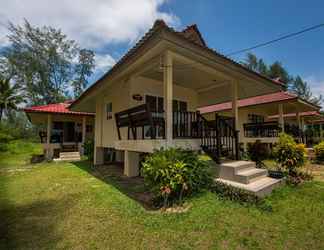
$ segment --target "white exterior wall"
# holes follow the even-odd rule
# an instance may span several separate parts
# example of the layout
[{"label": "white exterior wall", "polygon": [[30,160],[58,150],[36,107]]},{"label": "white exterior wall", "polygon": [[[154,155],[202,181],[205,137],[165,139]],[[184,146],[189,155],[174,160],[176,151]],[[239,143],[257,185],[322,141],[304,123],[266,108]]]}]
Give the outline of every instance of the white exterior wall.
[{"label": "white exterior wall", "polygon": [[[163,88],[163,82],[158,81],[142,77],[135,77],[128,80],[129,81],[120,82],[116,82],[97,98],[96,111],[95,143],[96,147],[115,147],[115,142],[118,141],[118,136],[114,114],[116,113],[145,103],[145,95],[150,95],[164,97]],[[173,99],[187,102],[188,106],[188,111],[196,111],[198,95],[194,90],[175,85],[174,84],[173,95]],[[108,121],[106,117],[106,104],[112,101],[113,118]],[[122,140],[127,140],[127,128],[120,128]],[[137,101],[132,98],[133,94],[138,94],[143,97],[142,101]]]}]

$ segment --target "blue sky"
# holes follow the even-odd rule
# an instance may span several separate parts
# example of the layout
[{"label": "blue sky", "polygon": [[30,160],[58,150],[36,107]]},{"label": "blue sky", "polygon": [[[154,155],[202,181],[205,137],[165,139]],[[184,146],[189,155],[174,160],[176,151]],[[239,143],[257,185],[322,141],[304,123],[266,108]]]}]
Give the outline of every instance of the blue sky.
[{"label": "blue sky", "polygon": [[[94,78],[98,77],[111,67],[140,37],[153,23],[156,18],[163,18],[168,24],[180,29],[188,25],[196,23],[209,46],[224,54],[254,45],[314,25],[324,22],[324,1],[308,1],[276,0],[266,1],[204,0],[200,1],[158,0],[78,0],[77,6],[73,1],[61,0],[29,0],[27,5],[22,5],[20,0],[0,0],[1,7],[0,14],[0,47],[6,45],[6,37],[7,31],[5,27],[7,22],[21,23],[24,17],[36,26],[49,25],[59,28],[71,38],[79,42],[81,46],[93,49],[96,53],[97,69]],[[323,63],[324,53],[324,27],[266,47],[251,51],[258,56],[264,58],[267,63],[271,63],[276,60],[281,61],[291,74],[299,74],[311,84],[313,92],[317,94],[324,93],[324,67]],[[232,58],[239,61],[245,57],[244,53]]]}]

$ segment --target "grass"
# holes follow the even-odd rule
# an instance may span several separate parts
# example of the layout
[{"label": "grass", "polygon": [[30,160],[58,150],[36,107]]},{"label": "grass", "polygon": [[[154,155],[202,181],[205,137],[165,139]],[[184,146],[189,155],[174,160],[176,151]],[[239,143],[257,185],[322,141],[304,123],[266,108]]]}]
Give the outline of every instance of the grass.
[{"label": "grass", "polygon": [[123,193],[112,183],[103,182],[91,175],[90,164],[85,161],[76,163],[44,163],[31,166],[28,162],[28,151],[38,152],[39,148],[31,144],[20,144],[16,142],[12,151],[0,154],[0,249],[130,249],[324,249],[324,231],[322,226],[324,222],[324,182],[314,180],[296,188],[284,187],[274,192],[268,199],[273,208],[273,212],[265,212],[253,206],[244,206],[234,202],[218,199],[215,194],[208,192],[190,199],[191,208],[188,212],[181,214],[168,214],[147,211],[136,202]]}]

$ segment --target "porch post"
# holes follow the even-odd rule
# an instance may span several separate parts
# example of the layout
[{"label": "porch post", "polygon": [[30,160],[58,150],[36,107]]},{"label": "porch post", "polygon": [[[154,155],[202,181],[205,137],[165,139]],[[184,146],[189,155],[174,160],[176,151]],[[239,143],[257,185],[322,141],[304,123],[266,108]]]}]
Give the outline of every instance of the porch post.
[{"label": "porch post", "polygon": [[298,131],[298,135],[299,139],[298,137],[299,142],[302,142],[303,141],[302,137],[301,128],[301,119],[300,114],[298,111],[296,114],[297,121]]},{"label": "porch post", "polygon": [[52,157],[50,143],[51,134],[52,122],[52,116],[53,115],[49,114],[47,116],[47,130],[46,147],[46,158],[49,159]]},{"label": "porch post", "polygon": [[281,132],[284,132],[284,120],[283,109],[283,105],[281,102],[278,106],[279,120],[279,124],[281,127]]},{"label": "porch post", "polygon": [[172,144],[173,136],[173,127],[172,122],[173,112],[172,108],[173,108],[172,102],[173,98],[173,72],[172,65],[173,61],[171,55],[169,51],[167,51],[164,56],[163,70],[164,74],[163,78],[164,86],[164,100],[165,122],[165,135],[166,141],[168,146]]},{"label": "porch post", "polygon": [[239,126],[238,109],[238,83],[237,81],[233,81],[232,84],[232,114],[235,120],[235,130],[239,130]]},{"label": "porch post", "polygon": [[82,139],[81,152],[82,156],[84,153],[84,146],[86,135],[86,116],[83,116],[82,119]]}]

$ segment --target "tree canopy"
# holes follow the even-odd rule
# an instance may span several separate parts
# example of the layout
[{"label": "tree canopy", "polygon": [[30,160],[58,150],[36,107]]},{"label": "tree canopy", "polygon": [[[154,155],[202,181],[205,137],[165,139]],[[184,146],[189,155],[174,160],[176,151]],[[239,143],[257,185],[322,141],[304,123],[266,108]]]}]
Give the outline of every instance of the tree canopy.
[{"label": "tree canopy", "polygon": [[22,26],[10,23],[8,28],[10,32],[8,36],[10,44],[2,53],[0,59],[1,69],[2,73],[12,78],[12,80],[23,87],[29,103],[35,105],[60,102],[72,96],[78,97],[85,88],[88,83],[88,79],[93,72],[95,66],[94,61],[94,54],[91,50],[80,48],[76,42],[68,39],[66,35],[60,30],[48,26],[44,26],[40,28],[32,26],[26,19]]},{"label": "tree canopy", "polygon": [[261,58],[257,58],[257,56],[251,53],[247,53],[245,60],[241,63],[248,68],[264,75],[272,79],[280,78],[280,81],[284,83],[286,88],[300,97],[314,104],[319,105],[323,102],[323,95],[314,96],[312,92],[308,83],[302,79],[302,77],[298,75],[296,76],[290,75],[286,69],[280,61],[276,61],[268,66]]}]

